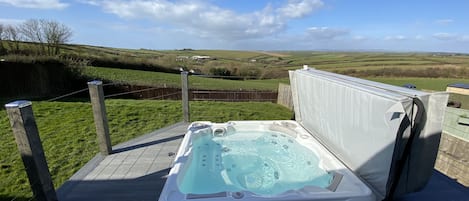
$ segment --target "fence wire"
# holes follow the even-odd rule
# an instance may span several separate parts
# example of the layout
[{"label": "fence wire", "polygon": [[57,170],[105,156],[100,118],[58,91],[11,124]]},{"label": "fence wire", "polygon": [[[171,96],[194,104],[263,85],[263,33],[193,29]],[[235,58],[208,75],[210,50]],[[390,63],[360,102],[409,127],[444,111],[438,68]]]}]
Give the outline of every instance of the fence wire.
[{"label": "fence wire", "polygon": [[88,88],[85,88],[83,89],[69,93],[62,95],[45,101],[51,102],[49,101],[54,101],[64,98],[80,93],[86,91],[88,91]]},{"label": "fence wire", "polygon": [[191,76],[197,77],[212,78],[217,78],[226,79],[237,80],[254,79],[258,79],[258,77],[252,76],[231,76],[215,75],[204,75],[192,74]]},{"label": "fence wire", "polygon": [[[96,142],[96,131],[94,126],[91,106],[87,104],[70,106],[66,104],[53,105],[51,102],[62,100],[81,93],[86,93],[89,88],[84,88],[55,97],[47,100],[40,109],[34,111],[39,132],[53,182],[56,189],[65,182],[89,160],[100,151]],[[135,110],[133,109],[142,106],[115,99],[107,99],[106,104],[111,135],[111,141],[114,144],[120,143],[155,130],[159,128],[182,121],[182,106],[173,102],[145,102],[143,109]],[[203,107],[198,108],[196,104],[191,104],[191,109],[194,119],[203,120],[209,119],[213,121],[226,120],[234,114],[212,112],[207,114],[207,108]],[[104,98],[114,98],[130,94],[145,92],[157,89],[159,87],[150,87],[150,88],[107,94]],[[177,91],[145,98],[151,100],[158,100],[177,97],[180,100],[181,91]],[[0,159],[2,164],[21,160],[17,155],[12,158],[4,158]],[[34,196],[25,197],[19,196],[15,196],[11,200],[35,200]],[[203,93],[222,94],[228,92],[210,91],[200,91],[194,90],[190,93]],[[123,83],[107,83],[103,84],[105,94],[107,90],[106,86],[110,86],[123,85]],[[242,94],[255,93],[262,94],[265,93],[261,91],[247,92],[243,91],[235,93]],[[11,185],[9,181],[1,181],[2,186],[7,185]],[[23,190],[25,185],[29,188],[29,182],[23,185]],[[215,98],[211,100],[228,100]],[[153,127],[145,127],[145,125],[153,125]],[[266,100],[264,99],[252,99],[255,100]],[[25,167],[22,171],[27,172]],[[239,117],[239,113],[234,115]]]},{"label": "fence wire", "polygon": [[[192,89],[189,91],[190,99],[193,101],[205,101],[209,100],[214,101],[239,102],[255,101],[262,102],[276,102],[277,98],[277,92],[266,91],[252,90],[245,91],[225,90],[204,90]],[[127,95],[136,94],[144,92],[148,92],[160,89],[166,89],[168,88],[154,87],[149,87],[149,88],[126,91],[123,89],[119,89],[125,92],[119,92],[105,95],[104,98],[112,98],[121,97]],[[139,95],[141,96],[145,96],[141,98],[137,97],[130,97],[130,99],[138,98],[139,99],[147,99],[152,100],[169,98],[170,99],[180,99],[181,91],[175,92],[166,92],[156,92],[162,95],[153,96],[146,94],[148,95]],[[50,102],[53,101],[57,101],[63,99],[82,93],[86,93],[89,89],[87,88],[82,89],[71,92],[46,100]],[[125,84],[116,82],[109,83],[103,84],[103,87],[108,86],[130,86]],[[124,97],[125,99],[129,99],[129,97]]]},{"label": "fence wire", "polygon": [[163,95],[150,98],[148,98],[149,100],[162,99],[166,97],[168,97],[176,95],[181,95],[181,92],[174,92],[176,93],[172,93]]}]

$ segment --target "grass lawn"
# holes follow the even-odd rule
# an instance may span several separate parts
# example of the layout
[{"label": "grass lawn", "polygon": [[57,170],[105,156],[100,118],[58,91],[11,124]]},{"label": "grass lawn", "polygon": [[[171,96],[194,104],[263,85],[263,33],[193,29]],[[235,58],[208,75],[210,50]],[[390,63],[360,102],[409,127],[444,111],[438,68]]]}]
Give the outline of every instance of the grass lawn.
[{"label": "grass lawn", "polygon": [[[82,74],[93,79],[112,80],[114,82],[126,83],[138,85],[153,86],[180,87],[181,80],[181,76],[177,74],[133,70],[97,67],[84,67],[82,70]],[[278,87],[278,82],[285,82],[286,79],[254,80],[248,80],[244,81],[238,80],[228,80],[208,78],[194,76],[190,76],[190,88],[221,90],[265,90],[276,91]]]},{"label": "grass lawn", "polygon": [[457,83],[469,83],[469,79],[465,79],[443,78],[424,78],[394,77],[371,77],[367,78],[364,79],[366,79],[389,84],[394,85],[401,86],[407,83],[411,83],[415,85],[416,85],[417,89],[431,90],[436,91],[445,91],[448,84]]},{"label": "grass lawn", "polygon": [[[84,102],[43,102],[33,102],[33,108],[51,174],[56,188],[62,184],[98,152],[92,113],[90,103]],[[180,101],[117,100],[107,100],[106,105],[111,135],[111,140],[113,145],[120,143],[162,127],[181,121],[182,115]],[[5,110],[1,108],[0,119],[0,141],[1,145],[0,160],[0,200],[30,200],[32,195],[24,168],[14,140]],[[191,102],[191,115],[192,121],[202,120],[218,122],[224,122],[230,120],[257,120],[280,119],[290,119],[292,115],[290,111],[282,106],[271,103],[248,102],[240,103],[218,102]]]}]

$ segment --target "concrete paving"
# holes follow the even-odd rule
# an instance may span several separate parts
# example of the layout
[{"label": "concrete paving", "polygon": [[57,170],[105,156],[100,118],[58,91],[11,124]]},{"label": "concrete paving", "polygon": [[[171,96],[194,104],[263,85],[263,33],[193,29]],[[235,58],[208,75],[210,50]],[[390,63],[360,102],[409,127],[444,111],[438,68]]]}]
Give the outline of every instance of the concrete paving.
[{"label": "concrete paving", "polygon": [[116,201],[132,201],[136,200],[143,201],[150,200],[154,201],[158,200],[160,193],[165,182],[165,177],[168,173],[175,154],[186,131],[188,124],[184,123],[178,123],[113,147],[113,154],[105,157],[99,154],[89,162],[57,190],[58,198],[61,201],[76,201],[80,200],[95,201],[93,200],[105,201],[109,200]]}]

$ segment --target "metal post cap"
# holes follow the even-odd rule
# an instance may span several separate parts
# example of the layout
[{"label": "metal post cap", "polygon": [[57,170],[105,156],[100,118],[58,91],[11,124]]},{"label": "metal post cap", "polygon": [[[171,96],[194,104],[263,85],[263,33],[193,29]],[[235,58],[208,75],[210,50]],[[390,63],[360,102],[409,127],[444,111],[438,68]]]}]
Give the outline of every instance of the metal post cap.
[{"label": "metal post cap", "polygon": [[22,108],[33,105],[31,101],[23,100],[16,100],[18,101],[11,102],[7,104],[5,104],[5,107],[8,108]]},{"label": "metal post cap", "polygon": [[102,85],[102,81],[98,80],[94,80],[87,83],[89,85]]}]

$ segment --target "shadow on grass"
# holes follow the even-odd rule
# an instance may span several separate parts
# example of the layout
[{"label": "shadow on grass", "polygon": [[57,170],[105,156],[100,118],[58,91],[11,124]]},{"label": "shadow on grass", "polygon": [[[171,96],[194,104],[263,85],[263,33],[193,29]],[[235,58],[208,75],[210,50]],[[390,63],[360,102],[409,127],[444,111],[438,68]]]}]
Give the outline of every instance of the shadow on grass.
[{"label": "shadow on grass", "polygon": [[16,197],[5,195],[0,195],[0,201],[29,201],[31,200],[33,201],[36,200],[31,197]]}]

